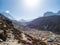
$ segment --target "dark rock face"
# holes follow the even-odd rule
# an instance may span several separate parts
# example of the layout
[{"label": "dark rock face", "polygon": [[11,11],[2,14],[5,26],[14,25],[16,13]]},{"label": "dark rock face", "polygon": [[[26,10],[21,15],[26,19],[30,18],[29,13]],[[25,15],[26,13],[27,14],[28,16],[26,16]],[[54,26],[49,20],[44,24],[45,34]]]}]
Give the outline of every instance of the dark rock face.
[{"label": "dark rock face", "polygon": [[55,15],[53,16],[41,17],[36,19],[31,22],[29,22],[31,23],[27,25],[28,27],[37,29],[41,30],[39,29],[44,30],[51,31],[56,33],[60,33],[60,16]]}]

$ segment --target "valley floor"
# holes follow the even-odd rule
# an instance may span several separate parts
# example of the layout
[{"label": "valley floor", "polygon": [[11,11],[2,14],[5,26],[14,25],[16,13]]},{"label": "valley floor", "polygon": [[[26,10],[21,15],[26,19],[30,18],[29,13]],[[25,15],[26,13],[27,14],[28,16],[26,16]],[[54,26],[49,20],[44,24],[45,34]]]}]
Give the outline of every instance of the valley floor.
[{"label": "valley floor", "polygon": [[28,30],[22,31],[25,33],[37,39],[43,40],[45,42],[49,45],[60,45],[60,35],[52,33],[53,32],[47,31],[41,31],[33,29],[32,30]]}]

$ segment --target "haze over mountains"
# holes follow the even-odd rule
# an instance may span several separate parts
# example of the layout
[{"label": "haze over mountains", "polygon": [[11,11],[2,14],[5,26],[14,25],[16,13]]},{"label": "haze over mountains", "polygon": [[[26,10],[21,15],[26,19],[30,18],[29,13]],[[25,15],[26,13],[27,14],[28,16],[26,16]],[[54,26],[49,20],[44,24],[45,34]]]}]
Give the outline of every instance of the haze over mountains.
[{"label": "haze over mountains", "polygon": [[[46,16],[58,15],[60,15],[60,11],[59,11],[56,13],[49,11],[45,13],[44,13],[43,17]],[[2,14],[7,17],[13,20],[16,20],[10,13],[4,12]],[[22,22],[26,22],[28,21],[24,19],[20,19],[18,21]],[[39,18],[39,17],[38,16],[38,18]]]}]

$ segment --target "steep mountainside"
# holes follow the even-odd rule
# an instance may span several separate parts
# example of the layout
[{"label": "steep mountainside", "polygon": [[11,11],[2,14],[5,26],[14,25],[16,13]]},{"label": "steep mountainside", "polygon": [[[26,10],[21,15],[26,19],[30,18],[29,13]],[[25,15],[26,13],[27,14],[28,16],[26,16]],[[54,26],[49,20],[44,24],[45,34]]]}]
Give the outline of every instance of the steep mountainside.
[{"label": "steep mountainside", "polygon": [[60,16],[54,15],[55,16],[51,16],[41,17],[36,19],[31,22],[30,23],[30,24],[26,25],[31,28],[32,28],[45,30],[50,31],[57,33],[60,33]]}]

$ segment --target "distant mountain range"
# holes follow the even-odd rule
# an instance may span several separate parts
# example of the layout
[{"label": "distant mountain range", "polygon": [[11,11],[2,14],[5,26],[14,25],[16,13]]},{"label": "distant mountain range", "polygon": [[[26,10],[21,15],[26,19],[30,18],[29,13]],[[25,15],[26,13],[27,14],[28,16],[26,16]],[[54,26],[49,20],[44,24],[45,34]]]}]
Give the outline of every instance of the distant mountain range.
[{"label": "distant mountain range", "polygon": [[59,11],[56,13],[52,12],[48,12],[44,13],[44,16],[51,16],[56,15],[60,15],[60,11]]},{"label": "distant mountain range", "polygon": [[27,25],[28,27],[37,29],[42,30],[51,31],[55,33],[60,33],[60,11],[57,13],[48,12],[44,14],[44,17],[40,17],[32,21]]}]

